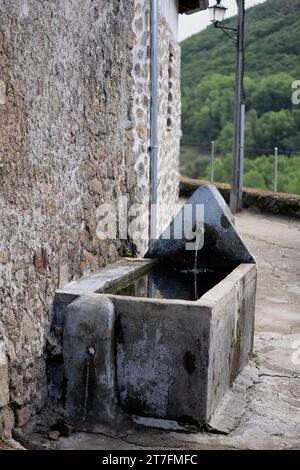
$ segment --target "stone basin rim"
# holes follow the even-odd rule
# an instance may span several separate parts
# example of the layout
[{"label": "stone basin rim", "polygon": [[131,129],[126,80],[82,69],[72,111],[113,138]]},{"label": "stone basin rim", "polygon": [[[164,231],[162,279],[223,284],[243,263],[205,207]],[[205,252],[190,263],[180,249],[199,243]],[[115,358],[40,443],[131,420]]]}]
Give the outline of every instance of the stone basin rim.
[{"label": "stone basin rim", "polygon": [[[233,285],[240,281],[249,271],[253,270],[256,272],[256,263],[241,263],[228,274],[218,283],[204,294],[198,300],[190,300],[176,299],[139,297],[114,294],[107,291],[120,285],[125,281],[130,281],[148,270],[148,269],[157,264],[157,260],[141,258],[125,258],[115,262],[92,274],[89,274],[80,279],[72,281],[63,288],[56,290],[56,301],[65,300],[67,304],[81,296],[90,295],[104,296],[113,299],[122,299],[134,302],[147,302],[157,304],[166,304],[214,307],[228,291],[232,289]],[[111,272],[115,273],[117,267],[123,268],[127,266],[133,268],[127,272],[122,269],[120,269],[119,274],[110,280],[105,277]],[[105,274],[104,278],[101,277],[101,273]]]}]

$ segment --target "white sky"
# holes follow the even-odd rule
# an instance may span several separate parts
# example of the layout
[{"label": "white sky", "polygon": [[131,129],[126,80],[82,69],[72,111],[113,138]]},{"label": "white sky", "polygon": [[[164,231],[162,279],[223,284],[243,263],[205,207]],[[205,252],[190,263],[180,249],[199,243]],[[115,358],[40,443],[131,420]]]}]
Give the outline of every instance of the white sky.
[{"label": "white sky", "polygon": [[[179,15],[179,42],[186,38],[206,28],[206,26],[210,24],[208,10],[207,10],[189,15]],[[223,5],[228,8],[225,18],[228,18],[237,14],[236,0],[221,0]],[[266,0],[245,0],[246,8],[248,8],[259,3],[262,3]],[[209,0],[210,6],[215,4],[217,0]]]}]

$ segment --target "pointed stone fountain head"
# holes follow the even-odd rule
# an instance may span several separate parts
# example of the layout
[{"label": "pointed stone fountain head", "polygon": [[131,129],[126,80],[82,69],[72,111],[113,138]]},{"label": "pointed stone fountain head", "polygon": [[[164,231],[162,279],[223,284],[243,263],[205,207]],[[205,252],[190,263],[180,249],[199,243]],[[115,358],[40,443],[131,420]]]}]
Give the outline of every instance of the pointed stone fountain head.
[{"label": "pointed stone fountain head", "polygon": [[[162,263],[178,267],[194,268],[195,251],[197,251],[197,268],[228,272],[242,263],[255,263],[255,259],[246,246],[234,227],[234,218],[229,208],[219,192],[213,185],[200,186],[184,205],[170,224],[153,245],[145,257],[158,259]],[[196,241],[196,232],[198,237]]]}]

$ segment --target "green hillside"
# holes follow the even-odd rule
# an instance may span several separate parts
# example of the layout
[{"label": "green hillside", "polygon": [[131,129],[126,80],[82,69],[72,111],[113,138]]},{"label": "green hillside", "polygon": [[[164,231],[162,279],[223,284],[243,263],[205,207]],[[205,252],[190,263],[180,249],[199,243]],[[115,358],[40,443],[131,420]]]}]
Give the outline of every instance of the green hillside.
[{"label": "green hillside", "polygon": [[[291,85],[294,80],[300,80],[300,0],[267,0],[266,2],[246,10],[245,90],[246,96],[246,134],[245,138],[246,158],[253,159],[272,153],[274,147],[278,146],[282,154],[293,156],[300,151],[300,106],[293,105],[291,100],[292,90]],[[182,110],[183,144],[197,143],[208,144],[214,139],[217,152],[225,156],[231,152],[232,144],[235,73],[235,48],[233,42],[215,27],[210,25],[207,29],[181,42],[182,50]],[[190,153],[185,149],[182,158],[182,172],[191,177],[202,177],[209,173],[195,156],[195,150]],[[252,167],[252,174],[255,180],[268,187],[261,169],[259,178]],[[236,26],[236,17],[225,21],[226,26]],[[223,179],[229,179],[230,175],[225,169],[225,163],[222,169]],[[295,164],[293,168],[293,182],[292,187],[295,193]],[[289,186],[287,181],[281,190],[288,191]],[[300,172],[298,185],[296,189],[300,194]],[[201,168],[202,174],[197,174],[197,168]]]},{"label": "green hillside", "polygon": [[[263,76],[267,76],[281,71],[286,72],[299,79],[300,75],[300,4],[299,0],[267,0],[266,2],[246,10],[246,74],[251,77],[259,79]],[[205,30],[187,39],[181,43],[182,51],[182,76],[183,90],[192,87],[202,79],[214,73],[227,74],[235,73],[235,60],[234,49],[230,40],[220,30],[216,30],[213,25]],[[225,26],[235,27],[237,18],[232,18],[223,22]]]}]

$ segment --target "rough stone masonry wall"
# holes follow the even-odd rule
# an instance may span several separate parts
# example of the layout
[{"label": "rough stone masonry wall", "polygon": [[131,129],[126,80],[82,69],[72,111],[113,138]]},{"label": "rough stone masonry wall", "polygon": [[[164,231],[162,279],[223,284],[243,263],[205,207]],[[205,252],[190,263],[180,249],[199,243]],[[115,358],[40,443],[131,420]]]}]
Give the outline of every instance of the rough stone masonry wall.
[{"label": "rough stone masonry wall", "polygon": [[128,159],[133,143],[132,122],[130,106],[133,98],[132,69],[132,50],[134,38],[131,27],[134,13],[134,0],[63,0],[8,0],[0,3],[0,79],[1,83],[0,126],[0,310],[0,437],[8,436],[13,425],[21,428],[43,404],[47,393],[44,358],[46,338],[51,320],[51,306],[56,288],[90,270],[96,270],[107,262],[115,259],[121,246],[119,242],[102,242],[96,236],[96,209],[103,202],[115,202],[120,194],[127,194],[134,201],[136,197],[136,180],[135,161]]}]

